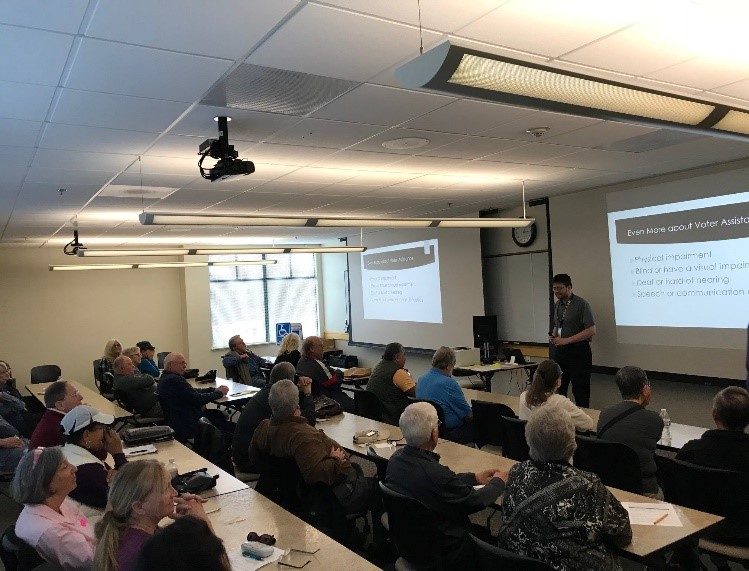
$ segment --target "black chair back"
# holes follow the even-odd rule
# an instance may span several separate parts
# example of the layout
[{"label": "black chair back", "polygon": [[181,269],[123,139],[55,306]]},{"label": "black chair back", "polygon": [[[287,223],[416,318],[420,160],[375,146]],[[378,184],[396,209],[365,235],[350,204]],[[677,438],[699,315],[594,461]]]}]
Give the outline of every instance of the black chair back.
[{"label": "black chair back", "polygon": [[367,447],[367,459],[371,461],[375,464],[378,478],[380,482],[384,482],[386,476],[387,466],[389,460],[379,455],[375,449],[371,445]]},{"label": "black chair back", "polygon": [[504,404],[478,400],[472,400],[471,404],[473,412],[473,422],[475,433],[475,443],[480,448],[485,445],[502,446],[502,426],[501,417],[506,416],[511,418],[516,417],[513,410],[508,406]]},{"label": "black chair back", "polygon": [[57,365],[39,365],[32,368],[30,372],[31,382],[33,384],[53,382],[58,380],[61,375],[61,368]]},{"label": "black chair back", "polygon": [[621,443],[608,441],[588,436],[576,435],[577,446],[573,459],[574,466],[580,469],[597,474],[605,485],[613,487],[638,494],[642,494],[642,479],[639,459],[637,453],[631,448]]},{"label": "black chair back", "polygon": [[164,369],[164,361],[166,357],[170,352],[168,351],[163,351],[158,353],[157,354],[157,365],[160,370]]},{"label": "black chair back", "polygon": [[300,497],[303,484],[301,473],[295,461],[290,458],[282,458],[265,454],[258,457],[259,478],[256,485],[255,490],[283,508],[299,517],[303,516],[303,511]]},{"label": "black chair back", "polygon": [[445,433],[446,429],[445,422],[445,416],[444,411],[440,404],[434,401],[426,399],[420,399],[412,397],[407,398],[412,402],[426,402],[432,405],[435,409],[437,413],[439,424],[439,437],[444,438]]},{"label": "black chair back", "polygon": [[167,425],[170,425],[170,418],[171,418],[169,409],[165,400],[161,396],[157,394],[157,398],[163,413],[164,419]]},{"label": "black chair back", "polygon": [[236,382],[240,382],[240,378],[237,366],[233,366],[231,367],[225,367],[225,372],[226,378],[232,380]]},{"label": "black chair back", "polygon": [[207,460],[233,475],[234,471],[233,463],[226,447],[225,440],[222,432],[205,417],[201,417],[198,422],[198,427],[194,441],[193,450],[195,452]]},{"label": "black chair back", "polygon": [[435,518],[431,511],[418,501],[395,491],[380,482],[384,507],[388,515],[388,521],[391,538],[400,556],[415,568],[421,571],[439,571],[443,569],[440,546],[443,537],[435,525]]},{"label": "black chair back", "polygon": [[495,571],[498,569],[509,569],[527,571],[553,571],[553,567],[541,561],[513,553],[487,543],[472,535],[470,535],[477,549],[478,565],[478,571]]},{"label": "black chair back", "polygon": [[354,523],[349,521],[341,504],[330,486],[322,483],[307,485],[303,483],[300,486],[301,491],[302,518],[311,525],[345,546],[355,549],[362,546],[356,543]]},{"label": "black chair back", "polygon": [[268,363],[264,363],[259,366],[260,371],[263,375],[266,381],[266,383],[270,383],[270,374],[274,365],[273,366],[273,363],[266,362]]},{"label": "black chair back", "polygon": [[746,545],[749,534],[749,488],[746,484],[746,473],[700,466],[672,458],[657,455],[658,474],[663,486],[664,495],[666,501],[701,511],[723,516],[724,520],[703,534],[703,537],[722,543]]},{"label": "black chair back", "polygon": [[379,398],[373,393],[366,390],[355,390],[354,393],[355,413],[360,416],[376,421],[383,422],[383,407]]},{"label": "black chair back", "polygon": [[506,417],[501,417],[502,429],[502,453],[504,457],[510,458],[519,461],[524,461],[529,459],[529,448],[525,436],[525,428],[527,421],[512,417]]},{"label": "black chair back", "polygon": [[6,571],[29,571],[45,563],[45,560],[39,555],[37,551],[25,542],[16,536],[15,531],[14,524],[11,524],[3,533],[0,539],[0,558],[1,559]]}]

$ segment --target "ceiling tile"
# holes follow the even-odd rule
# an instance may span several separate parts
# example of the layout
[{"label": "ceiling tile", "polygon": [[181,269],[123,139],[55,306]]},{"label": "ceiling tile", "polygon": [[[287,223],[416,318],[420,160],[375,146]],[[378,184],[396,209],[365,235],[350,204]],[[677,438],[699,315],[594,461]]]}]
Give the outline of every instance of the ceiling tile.
[{"label": "ceiling tile", "polygon": [[197,165],[198,160],[197,153],[194,158],[176,157],[148,156],[144,156],[134,162],[128,167],[127,172],[136,175],[140,173],[157,173],[171,175],[179,175],[193,179],[200,176],[199,170]]},{"label": "ceiling tile", "polygon": [[71,89],[62,89],[50,121],[57,123],[110,128],[146,132],[161,133],[187,108],[187,104],[177,102],[75,90]]},{"label": "ceiling tile", "polygon": [[[63,212],[69,209],[77,209],[83,206],[99,189],[99,185],[69,185],[62,196],[58,191],[59,185],[52,183],[39,183],[25,182],[18,197],[17,208],[22,211],[28,208],[36,210],[50,210]],[[65,217],[61,215],[61,221],[65,222]]]},{"label": "ceiling tile", "polygon": [[256,142],[263,141],[277,132],[290,127],[299,122],[299,118],[286,115],[203,105],[197,105],[170,130],[171,134],[197,136],[203,138],[218,138],[218,127],[214,117],[219,116],[226,116],[231,117],[228,128],[230,143],[234,141],[251,141]]},{"label": "ceiling tile", "polygon": [[342,169],[332,169],[313,167],[303,167],[279,178],[277,182],[315,182],[331,184],[347,180],[356,175],[359,171]]},{"label": "ceiling tile", "polygon": [[741,99],[745,101],[749,101],[749,80],[744,80],[729,85],[725,85],[714,89],[716,93],[727,95]]},{"label": "ceiling tile", "polygon": [[475,137],[464,137],[455,142],[440,146],[434,149],[428,150],[423,153],[416,151],[421,155],[468,159],[476,159],[524,145],[527,143],[516,140],[473,136]]},{"label": "ceiling tile", "polygon": [[505,125],[512,113],[518,113],[529,114],[528,110],[520,110],[507,106],[488,102],[463,99],[442,107],[425,115],[408,122],[404,126],[409,128],[469,135],[475,135],[481,133],[492,133],[488,136],[504,137],[504,134],[497,134],[492,130]]},{"label": "ceiling tile", "polygon": [[51,124],[47,125],[39,145],[42,148],[59,149],[96,152],[106,152],[118,154],[137,154],[142,152],[156,136],[151,133],[144,133],[129,131],[70,125]]},{"label": "ceiling tile", "polygon": [[78,32],[88,4],[88,0],[68,0],[64,2],[50,2],[46,0],[5,0],[2,5],[2,11],[0,11],[0,19],[1,23],[74,34]]},{"label": "ceiling tile", "polygon": [[[364,81],[399,62],[418,53],[419,37],[418,28],[387,22],[370,17],[314,4],[307,4],[269,38],[247,59],[248,63],[356,81]],[[425,42],[432,42],[439,38],[438,34],[425,30],[423,35]]]},{"label": "ceiling tile", "polygon": [[134,155],[129,155],[106,153],[93,153],[59,149],[46,149],[40,148],[37,152],[32,163],[34,167],[54,169],[87,170],[97,170],[118,172],[138,158]]},{"label": "ceiling tile", "polygon": [[[420,155],[431,155],[436,148],[449,143],[458,141],[463,136],[453,134],[441,133],[434,131],[426,131],[411,129],[393,128],[380,133],[358,144],[351,147],[350,150],[369,151],[377,152],[382,149],[389,153],[405,155],[412,155],[417,153]],[[383,147],[383,143],[402,138],[417,138],[426,139],[429,143],[425,146],[416,148],[398,149],[391,149]]]},{"label": "ceiling tile", "polygon": [[384,126],[394,126],[434,110],[456,100],[452,97],[367,84],[364,84],[345,94],[312,114],[313,117]]},{"label": "ceiling tile", "polygon": [[305,146],[267,143],[263,143],[255,145],[250,145],[246,148],[240,151],[240,155],[254,161],[257,167],[258,163],[270,163],[280,165],[287,165],[306,166],[317,162],[334,154],[335,150],[327,148],[316,148],[312,146]]},{"label": "ceiling tile", "polygon": [[81,45],[72,67],[66,86],[70,88],[175,101],[193,102],[209,89],[211,85],[229,69],[231,61],[207,58],[86,38],[81,41]]},{"label": "ceiling tile", "polygon": [[271,143],[341,149],[351,146],[382,131],[382,127],[378,127],[351,123],[308,118],[268,138]]},{"label": "ceiling tile", "polygon": [[211,2],[210,7],[200,0],[162,0],[155,2],[148,0],[131,0],[125,3],[114,0],[98,2],[87,32],[89,36],[181,52],[232,59],[236,59],[244,54],[289,12],[297,5],[297,0],[276,0],[269,2],[258,0],[223,0]]},{"label": "ceiling tile", "polygon": [[482,160],[489,161],[524,163],[536,164],[553,158],[571,154],[580,150],[578,148],[569,146],[535,142],[515,147],[505,151],[484,157]]},{"label": "ceiling tile", "polygon": [[43,121],[46,117],[55,91],[54,87],[0,81],[0,117],[37,121]]},{"label": "ceiling tile", "polygon": [[100,187],[109,181],[116,173],[113,171],[92,171],[82,170],[60,169],[30,168],[25,181],[32,183],[51,183],[61,187],[65,187],[72,184],[77,185],[95,185]]},{"label": "ceiling tile", "polygon": [[331,168],[347,168],[360,171],[373,170],[384,170],[384,167],[388,165],[403,159],[403,155],[394,154],[382,148],[383,152],[370,152],[347,150],[339,151],[318,160],[313,164],[317,166]]},{"label": "ceiling tile", "polygon": [[0,146],[0,165],[4,168],[9,165],[22,166],[27,166],[31,161],[36,151],[36,149],[32,147],[8,146]]},{"label": "ceiling tile", "polygon": [[708,90],[728,84],[748,79],[749,73],[745,64],[741,65],[731,62],[723,62],[707,58],[696,58],[677,64],[650,74],[648,77],[663,81]]},{"label": "ceiling tile", "polygon": [[591,42],[635,22],[640,15],[628,11],[627,4],[619,4],[599,10],[592,10],[587,2],[552,1],[544,0],[515,0],[506,3],[486,16],[457,31],[456,35],[487,43],[554,57]]},{"label": "ceiling tile", "polygon": [[18,82],[52,86],[58,85],[73,41],[73,36],[64,34],[11,26],[0,25],[0,52],[3,56],[0,60],[0,79]]},{"label": "ceiling tile", "polygon": [[609,122],[601,122],[564,134],[558,135],[552,134],[544,138],[546,142],[563,145],[568,145],[573,147],[588,148],[604,147],[615,142],[646,134],[654,131],[655,129],[632,124]]},{"label": "ceiling tile", "polygon": [[5,143],[13,146],[26,147],[33,147],[36,143],[42,124],[41,122],[20,120],[14,119],[0,118],[0,132]]}]

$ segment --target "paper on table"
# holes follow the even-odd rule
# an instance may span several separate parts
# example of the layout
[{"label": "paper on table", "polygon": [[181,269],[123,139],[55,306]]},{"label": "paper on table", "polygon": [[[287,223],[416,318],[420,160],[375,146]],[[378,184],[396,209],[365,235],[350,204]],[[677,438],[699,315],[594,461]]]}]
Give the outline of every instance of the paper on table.
[{"label": "paper on table", "polygon": [[392,444],[388,442],[378,442],[373,444],[373,447],[377,449],[387,449],[392,448]]},{"label": "paper on table", "polygon": [[[621,502],[623,506],[628,512],[631,524],[642,525],[653,525],[675,527],[683,527],[674,507],[672,504],[663,502],[654,503]],[[664,514],[665,518],[661,519]]]},{"label": "paper on table", "polygon": [[249,557],[245,557],[240,550],[231,550],[228,555],[231,565],[231,569],[234,571],[254,571],[270,563],[277,561],[284,555],[284,551],[276,547],[273,547],[274,553],[270,556],[261,560],[256,560]]},{"label": "paper on table", "polygon": [[157,453],[156,447],[152,444],[148,444],[140,446],[135,447],[125,448],[122,450],[126,457],[140,456],[140,455]]}]

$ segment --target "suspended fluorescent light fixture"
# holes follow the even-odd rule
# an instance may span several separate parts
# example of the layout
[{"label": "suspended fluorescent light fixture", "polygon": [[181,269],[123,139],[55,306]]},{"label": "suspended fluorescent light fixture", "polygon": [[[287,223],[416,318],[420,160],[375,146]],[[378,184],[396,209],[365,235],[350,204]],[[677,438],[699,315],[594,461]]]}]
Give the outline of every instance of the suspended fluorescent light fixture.
[{"label": "suspended fluorescent light fixture", "polygon": [[154,213],[141,213],[139,218],[142,225],[186,225],[209,226],[270,226],[293,227],[354,227],[391,228],[395,227],[416,228],[448,227],[455,228],[488,228],[492,227],[517,228],[529,226],[536,220],[532,218],[446,218],[442,219],[424,218],[392,218],[324,217],[294,216],[248,215],[243,216],[233,215],[206,214]]},{"label": "suspended fluorescent light fixture", "polygon": [[310,254],[331,253],[351,253],[364,252],[367,248],[363,246],[279,246],[245,247],[220,248],[218,247],[145,249],[131,249],[123,250],[79,248],[75,254],[80,257],[116,257],[139,256],[181,256],[204,255],[240,255],[263,254],[287,254],[306,253]]},{"label": "suspended fluorescent light fixture", "polygon": [[521,61],[454,45],[446,41],[403,65],[395,72],[396,78],[404,87],[423,88],[518,106],[607,120],[640,124],[657,128],[667,127],[703,135],[707,134],[745,140],[749,134],[749,112],[708,102]]},{"label": "suspended fluorescent light fixture", "polygon": [[222,261],[200,262],[163,262],[159,263],[107,264],[52,265],[48,265],[49,271],[85,271],[108,270],[133,269],[154,269],[175,268],[198,267],[227,266],[250,265],[267,265],[276,264],[276,260],[252,260],[248,261]]}]

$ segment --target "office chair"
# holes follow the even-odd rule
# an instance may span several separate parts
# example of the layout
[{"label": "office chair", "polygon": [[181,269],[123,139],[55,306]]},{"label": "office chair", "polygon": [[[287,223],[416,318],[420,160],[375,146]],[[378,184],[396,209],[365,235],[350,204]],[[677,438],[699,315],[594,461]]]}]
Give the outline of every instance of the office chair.
[{"label": "office chair", "polygon": [[15,525],[11,524],[3,533],[0,539],[0,558],[6,571],[30,571],[45,563],[45,561],[34,548],[16,536],[15,531]]},{"label": "office chair", "polygon": [[157,354],[157,365],[160,370],[164,370],[164,361],[166,357],[170,352],[168,351],[163,351],[158,353]]},{"label": "office chair", "polygon": [[234,476],[234,467],[229,453],[226,448],[225,441],[223,433],[206,418],[202,416],[198,422],[198,427],[194,441],[193,447],[193,451],[230,474]]},{"label": "office chair", "polygon": [[354,392],[355,413],[360,416],[376,421],[383,422],[383,407],[379,397],[373,393],[365,390],[358,390]]},{"label": "office chair", "polygon": [[502,446],[502,433],[503,435],[501,417],[506,416],[512,418],[516,417],[513,410],[508,406],[504,404],[478,400],[472,400],[471,404],[473,412],[473,421],[475,433],[475,443],[480,448],[486,445],[497,446]]},{"label": "office chair", "polygon": [[442,541],[442,535],[436,527],[434,514],[425,506],[415,499],[399,493],[380,482],[383,504],[388,515],[388,520],[391,538],[400,556],[395,565],[396,571],[443,571],[442,556],[439,547]]},{"label": "office chair", "polygon": [[485,542],[472,535],[470,536],[473,541],[476,548],[478,559],[478,571],[495,571],[498,569],[510,569],[526,571],[552,571],[554,568],[542,561],[510,552]]},{"label": "office chair", "polygon": [[749,566],[749,490],[746,485],[746,474],[739,472],[701,466],[656,454],[656,462],[666,501],[724,517],[725,519],[702,534],[699,540],[699,549],[718,561],[725,560],[735,561],[745,566]]},{"label": "office chair", "polygon": [[61,373],[61,368],[57,365],[40,365],[32,367],[30,373],[31,383],[34,384],[53,382],[59,380]]},{"label": "office chair", "polygon": [[631,448],[621,443],[608,441],[589,436],[575,435],[577,447],[574,456],[574,466],[580,469],[597,474],[605,485],[635,493],[642,494],[642,478],[639,459],[637,453]]},{"label": "office chair", "polygon": [[502,429],[502,456],[519,461],[524,461],[529,459],[529,447],[525,438],[525,428],[527,421],[512,417],[506,417],[501,417]]}]

